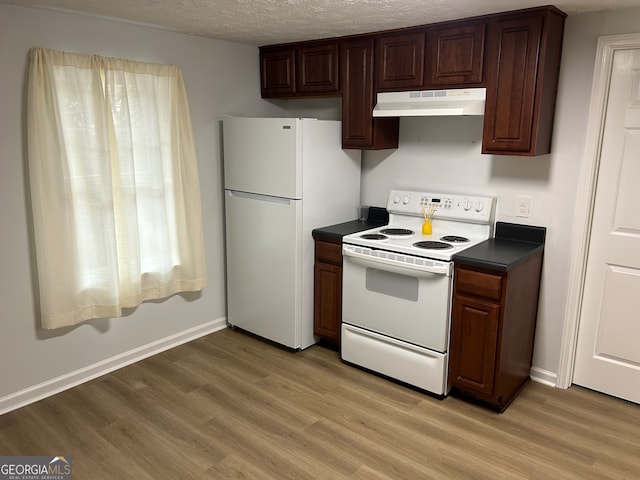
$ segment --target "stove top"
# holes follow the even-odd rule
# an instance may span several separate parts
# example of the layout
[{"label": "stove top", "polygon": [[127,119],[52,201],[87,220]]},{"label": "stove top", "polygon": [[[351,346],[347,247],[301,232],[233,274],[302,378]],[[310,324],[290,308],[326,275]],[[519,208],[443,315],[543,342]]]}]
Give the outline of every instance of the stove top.
[{"label": "stove top", "polygon": [[432,235],[421,235],[422,220],[418,222],[413,228],[402,227],[412,231],[408,235],[389,235],[382,232],[387,228],[397,228],[387,226],[356,233],[343,237],[343,243],[400,253],[439,260],[450,260],[454,254],[479,243],[489,238],[491,231],[489,225],[472,225],[462,224],[453,226],[440,224],[437,220],[432,220]]},{"label": "stove top", "polygon": [[[343,243],[437,260],[450,261],[453,255],[491,237],[495,199],[491,197],[485,197],[392,190],[389,195],[387,206],[389,213],[389,224],[384,226],[348,235],[343,238]],[[432,235],[422,235],[423,216],[431,214]]]}]

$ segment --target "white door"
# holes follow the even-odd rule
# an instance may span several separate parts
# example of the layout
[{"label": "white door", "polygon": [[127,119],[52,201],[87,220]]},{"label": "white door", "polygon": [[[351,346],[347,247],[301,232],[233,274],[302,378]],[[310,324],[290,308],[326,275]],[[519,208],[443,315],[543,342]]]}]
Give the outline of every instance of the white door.
[{"label": "white door", "polygon": [[225,189],[288,198],[302,199],[302,175],[301,154],[302,150],[300,120],[281,118],[262,118],[224,117],[223,122],[224,169]]},{"label": "white door", "polygon": [[580,320],[573,381],[577,384],[640,404],[640,91],[640,48],[614,50],[611,75],[605,114],[596,191]]},{"label": "white door", "polygon": [[343,245],[343,288],[342,319],[343,323],[354,325],[443,353],[447,351],[448,341],[450,302],[452,286],[452,263],[433,260],[424,260],[431,265],[420,267],[387,258],[368,257],[357,252],[357,248],[350,245]]},{"label": "white door", "polygon": [[300,222],[302,209],[301,200],[293,200],[227,191],[225,201],[226,225],[227,319],[230,324],[290,348],[301,348],[301,245]]}]

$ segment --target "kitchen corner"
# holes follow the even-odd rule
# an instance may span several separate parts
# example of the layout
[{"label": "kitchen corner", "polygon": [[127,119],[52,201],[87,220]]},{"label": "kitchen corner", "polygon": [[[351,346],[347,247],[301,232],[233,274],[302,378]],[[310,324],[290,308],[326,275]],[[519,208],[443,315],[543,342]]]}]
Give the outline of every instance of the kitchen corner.
[{"label": "kitchen corner", "polygon": [[319,240],[341,243],[343,236],[388,224],[388,214],[385,208],[381,207],[369,207],[368,214],[366,220],[361,220],[357,219],[350,221],[318,228],[314,229],[312,233],[314,239]]},{"label": "kitchen corner", "polygon": [[388,224],[388,211],[384,208],[371,206],[368,210],[367,220],[358,219],[333,225],[317,228],[312,231],[312,235],[315,241],[314,280],[314,335],[320,338],[323,343],[338,350],[340,343],[340,332],[342,316],[342,238],[347,235]]}]

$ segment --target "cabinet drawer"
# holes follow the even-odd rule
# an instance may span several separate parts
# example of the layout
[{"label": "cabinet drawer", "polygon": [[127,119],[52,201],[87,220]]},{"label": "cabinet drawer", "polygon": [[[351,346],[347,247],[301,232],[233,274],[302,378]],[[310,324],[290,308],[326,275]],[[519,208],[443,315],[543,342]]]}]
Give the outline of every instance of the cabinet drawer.
[{"label": "cabinet drawer", "polygon": [[316,249],[316,260],[334,264],[337,265],[342,265],[342,247],[341,243],[333,243],[317,240],[315,245]]},{"label": "cabinet drawer", "polygon": [[456,294],[463,294],[482,297],[499,302],[501,298],[502,284],[503,280],[501,276],[473,270],[469,270],[464,268],[456,268],[455,286]]}]

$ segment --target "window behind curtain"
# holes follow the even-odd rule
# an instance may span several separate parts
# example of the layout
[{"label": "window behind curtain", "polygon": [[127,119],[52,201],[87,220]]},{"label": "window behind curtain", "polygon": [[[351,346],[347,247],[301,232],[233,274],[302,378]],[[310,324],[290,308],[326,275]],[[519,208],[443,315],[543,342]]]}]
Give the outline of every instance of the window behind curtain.
[{"label": "window behind curtain", "polygon": [[120,316],[122,308],[133,307],[145,300],[163,298],[178,292],[201,290],[207,285],[198,174],[186,96],[180,70],[176,67],[32,48],[29,82],[28,117],[29,168],[43,328],[54,328],[75,324],[91,318]]}]

